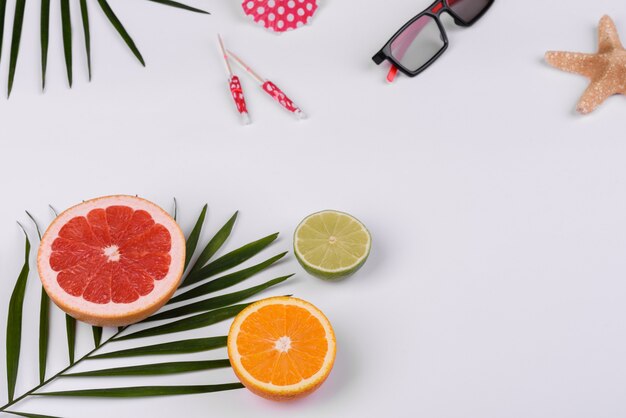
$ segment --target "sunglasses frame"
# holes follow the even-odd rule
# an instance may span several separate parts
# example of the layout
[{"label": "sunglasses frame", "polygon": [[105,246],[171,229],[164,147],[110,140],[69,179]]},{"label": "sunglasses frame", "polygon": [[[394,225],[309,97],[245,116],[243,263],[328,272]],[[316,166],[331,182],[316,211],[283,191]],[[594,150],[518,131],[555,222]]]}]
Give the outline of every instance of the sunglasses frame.
[{"label": "sunglasses frame", "polygon": [[[467,27],[471,26],[483,16],[490,8],[493,4],[495,0],[489,0],[489,2],[480,13],[470,20],[466,21],[458,16],[449,6],[449,0],[437,0],[410,20],[398,30],[372,59],[379,66],[383,61],[388,60],[403,73],[410,77],[415,77],[435,62],[447,49],[449,44],[448,37],[440,17],[444,12],[450,15],[458,26]],[[410,70],[400,63],[393,55],[391,51],[391,45],[398,37],[416,21],[424,16],[428,16],[434,19],[439,28],[444,44],[442,48],[431,58],[424,64],[415,70]]]}]

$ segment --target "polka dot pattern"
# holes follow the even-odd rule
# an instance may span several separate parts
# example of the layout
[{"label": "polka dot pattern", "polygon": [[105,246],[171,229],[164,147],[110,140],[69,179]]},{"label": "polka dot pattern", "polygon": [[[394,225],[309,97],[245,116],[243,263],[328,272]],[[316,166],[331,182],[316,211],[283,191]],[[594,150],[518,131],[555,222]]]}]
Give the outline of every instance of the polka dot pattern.
[{"label": "polka dot pattern", "polygon": [[286,109],[290,112],[295,113],[301,110],[289,99],[284,92],[278,88],[275,84],[270,81],[266,81],[262,86],[263,90],[271,96],[279,103]]},{"label": "polka dot pattern", "polygon": [[243,0],[242,7],[245,13],[249,16],[257,23],[268,29],[278,32],[283,32],[296,29],[308,23],[318,8],[317,0]]},{"label": "polka dot pattern", "polygon": [[243,93],[242,86],[240,80],[235,74],[230,80],[230,90],[236,105],[239,113],[247,113],[247,109],[245,99]]}]

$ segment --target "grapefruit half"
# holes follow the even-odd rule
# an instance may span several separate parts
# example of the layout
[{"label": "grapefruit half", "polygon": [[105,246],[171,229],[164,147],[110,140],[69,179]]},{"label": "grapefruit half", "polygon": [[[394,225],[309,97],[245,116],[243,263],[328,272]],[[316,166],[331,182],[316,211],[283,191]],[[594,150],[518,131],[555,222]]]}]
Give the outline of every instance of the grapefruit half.
[{"label": "grapefruit half", "polygon": [[177,289],[183,274],[185,255],[185,238],[176,221],[160,207],[142,198],[118,195],[103,197],[87,201],[73,207],[60,214],[47,229],[41,241],[37,261],[40,278],[47,294],[64,311],[79,320],[96,326],[123,326],[143,320],[163,306]]}]

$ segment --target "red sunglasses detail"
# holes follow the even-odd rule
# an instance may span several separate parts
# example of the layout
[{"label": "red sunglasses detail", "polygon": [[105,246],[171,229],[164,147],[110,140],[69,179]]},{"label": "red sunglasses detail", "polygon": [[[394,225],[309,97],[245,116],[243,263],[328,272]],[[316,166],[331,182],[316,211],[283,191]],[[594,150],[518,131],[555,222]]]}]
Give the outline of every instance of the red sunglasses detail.
[{"label": "red sunglasses detail", "polygon": [[[450,7],[467,0],[441,0],[432,5],[427,9],[429,12],[438,16],[442,10],[447,9],[447,11],[451,13],[459,25],[459,19],[457,15],[450,8]],[[466,22],[462,20],[460,24],[467,26],[471,25],[476,20],[486,11],[493,2],[493,0],[484,2],[486,3],[482,10],[473,18],[473,21]],[[399,70],[397,66],[392,63],[387,76],[387,82],[392,83],[395,79]],[[418,31],[412,35],[417,36]]]},{"label": "red sunglasses detail", "polygon": [[[432,13],[436,13],[442,9],[444,7],[443,2],[439,2],[441,3],[436,4],[431,10]],[[453,1],[449,2],[452,3],[452,2]]]}]

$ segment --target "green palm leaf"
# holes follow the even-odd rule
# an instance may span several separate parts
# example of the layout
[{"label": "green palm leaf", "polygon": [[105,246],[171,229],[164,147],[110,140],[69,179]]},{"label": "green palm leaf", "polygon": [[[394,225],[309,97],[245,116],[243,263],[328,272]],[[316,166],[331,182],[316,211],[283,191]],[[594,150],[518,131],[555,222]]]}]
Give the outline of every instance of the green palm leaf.
[{"label": "green palm leaf", "polygon": [[73,82],[72,59],[72,39],[71,16],[69,0],[60,0],[62,26],[63,44],[67,75],[69,86],[71,87]]},{"label": "green palm leaf", "polygon": [[99,370],[63,375],[63,377],[103,377],[126,376],[142,376],[165,375],[207,370],[213,369],[230,367],[230,361],[227,359],[200,361],[182,362],[174,362],[133,366]]},{"label": "green palm leaf", "polygon": [[[0,407],[0,411],[26,417],[53,418],[48,416],[11,411],[7,409],[32,395],[79,397],[108,397],[113,398],[176,395],[213,392],[244,387],[238,383],[192,386],[150,386],[76,390],[40,393],[41,388],[60,377],[152,376],[191,372],[230,367],[229,359],[154,363],[74,373],[70,372],[75,365],[86,360],[125,358],[144,356],[197,353],[225,347],[227,343],[227,336],[191,339],[143,346],[99,354],[101,347],[116,341],[171,334],[205,327],[232,318],[251,303],[233,305],[287,280],[292,275],[280,277],[252,287],[175,307],[155,315],[146,321],[175,319],[168,323],[122,335],[130,327],[120,327],[115,335],[103,341],[103,328],[92,327],[95,348],[89,353],[75,361],[74,355],[76,342],[76,320],[66,315],[67,340],[70,365],[46,380],[45,376],[48,350],[50,301],[44,291],[41,297],[40,314],[39,366],[40,384],[18,397],[14,397],[21,338],[21,313],[29,267],[30,242],[26,236],[26,260],[11,299],[9,321],[7,328],[7,365],[10,396],[9,403]],[[188,276],[195,283],[237,266],[256,255],[276,240],[278,234],[273,234],[243,246],[211,262],[211,259],[224,244],[230,235],[237,217],[236,212],[207,244],[191,268]],[[223,276],[198,286],[179,295],[173,301],[178,302],[202,296],[237,284],[268,268],[287,254],[282,253],[255,265]],[[187,240],[188,257],[186,262],[188,267],[200,240],[208,206],[205,205]],[[38,235],[42,237],[34,217],[27,213],[37,228]],[[19,321],[15,321],[18,311],[19,304]],[[175,216],[178,209],[175,201]],[[19,323],[19,338],[16,331]]]},{"label": "green palm leaf", "polygon": [[200,235],[205,219],[208,206],[209,205],[205,204],[197,221],[192,231],[186,241],[186,256],[184,268],[186,269],[196,249]]},{"label": "green palm leaf", "polygon": [[19,52],[25,8],[26,0],[16,0],[15,13],[14,15],[13,30],[11,45],[9,70],[8,85],[8,96],[10,96],[13,85]]},{"label": "green palm leaf", "polygon": [[76,319],[67,314],[65,315],[66,323],[66,334],[67,338],[68,352],[70,364],[74,364],[75,360],[75,355],[76,333]]},{"label": "green palm leaf", "polygon": [[157,355],[164,355],[185,354],[203,352],[219,348],[225,347],[227,343],[227,336],[221,336],[219,337],[214,337],[195,339],[184,340],[147,346],[140,347],[117,351],[113,352],[90,356],[89,359],[103,359],[120,358],[144,356]]},{"label": "green palm leaf", "polygon": [[8,411],[6,410],[2,412],[5,412],[14,415],[29,418],[61,418],[59,417],[47,415],[35,414],[22,412],[12,411]]},{"label": "green palm leaf", "polygon": [[80,0],[81,14],[85,44],[86,53],[88,69],[88,75],[90,81],[92,77],[91,60],[91,50],[90,29],[88,9],[86,0]]},{"label": "green palm leaf", "polygon": [[271,287],[283,282],[294,275],[292,274],[271,280],[263,284],[240,291],[218,296],[162,312],[152,316],[142,322],[150,322],[160,320],[177,318],[182,316],[224,307],[245,300]]},{"label": "green palm leaf", "polygon": [[[10,96],[14,83],[18,59],[26,0],[16,0],[15,12],[8,78],[8,96]],[[64,56],[68,82],[70,88],[73,83],[73,63],[72,40],[71,13],[70,0],[59,0],[61,12],[61,22]],[[48,59],[50,15],[50,0],[41,0],[40,15],[41,78],[42,88],[45,90]],[[145,66],[145,61],[131,37],[111,8],[106,0],[98,0],[99,5],[111,23],[140,63]],[[85,46],[89,79],[92,77],[91,40],[89,13],[87,0],[79,0],[80,4],[82,23],[85,40]],[[151,2],[196,13],[211,14],[207,11],[172,0],[149,0]],[[0,0],[0,59],[2,54],[7,0]]]},{"label": "green palm leaf", "polygon": [[245,387],[239,383],[230,383],[228,384],[209,385],[187,386],[150,386],[117,388],[95,389],[37,393],[38,396],[84,397],[124,398],[131,397],[142,397],[165,396],[195,394],[206,393],[239,389]]},{"label": "green palm leaf", "polygon": [[279,234],[275,233],[261,239],[245,245],[219,258],[200,269],[196,272],[189,275],[180,287],[182,288],[198,282],[217,274],[221,273],[242,263],[253,257],[275,241]]},{"label": "green palm leaf", "polygon": [[6,0],[0,0],[0,59],[1,57],[2,48],[3,42],[3,38],[4,28],[6,9]]},{"label": "green palm leaf", "polygon": [[40,241],[42,236],[41,233],[39,226],[37,222],[31,213],[27,211],[25,211],[25,212],[30,219],[31,221],[34,225],[36,229],[37,235]]},{"label": "green palm leaf", "polygon": [[[39,333],[39,373],[40,383],[44,383],[47,363],[47,357],[49,341],[49,311],[50,299],[42,285],[40,304]],[[35,226],[39,240],[41,240],[41,231],[37,222],[33,216],[27,211],[25,212]]]},{"label": "green palm leaf", "polygon": [[238,215],[238,212],[235,213],[207,244],[188,273],[193,273],[205,266],[210,259],[223,245],[231,233],[233,227]]},{"label": "green palm leaf", "polygon": [[148,0],[150,1],[161,4],[186,10],[198,13],[209,14],[211,14],[210,13],[200,9],[194,8],[178,2],[170,0]]},{"label": "green palm leaf", "polygon": [[194,329],[202,328],[234,317],[246,307],[250,305],[250,303],[236,305],[218,309],[187,318],[162,325],[150,328],[126,335],[114,339],[117,341],[148,337],[181,332]]},{"label": "green palm leaf", "polygon": [[41,292],[40,311],[39,334],[39,373],[40,383],[43,383],[45,379],[47,364],[47,358],[49,343],[49,312],[50,300],[43,286]]},{"label": "green palm leaf", "polygon": [[59,215],[57,210],[51,205],[49,204],[48,206],[49,208],[53,213],[55,217],[55,219]]},{"label": "green palm leaf", "polygon": [[177,200],[174,196],[173,200],[174,206],[173,214],[172,216],[175,221],[177,221],[178,211],[178,205]]},{"label": "green palm leaf", "polygon": [[198,286],[171,299],[168,303],[169,304],[175,303],[198,297],[233,286],[247,279],[269,267],[282,258],[288,253],[284,252],[254,266],[224,276],[210,281],[202,285]]},{"label": "green palm leaf", "polygon": [[134,42],[124,27],[111,8],[106,0],[97,0],[101,8],[106,16],[110,22],[114,27],[130,49],[142,65],[145,66],[145,62],[141,54],[136,46]]},{"label": "green palm leaf", "polygon": [[102,327],[93,326],[92,329],[93,337],[94,341],[94,345],[97,349],[101,344],[102,334],[103,330]]},{"label": "green palm leaf", "polygon": [[48,55],[49,37],[49,29],[50,7],[50,0],[41,0],[40,25],[40,33],[41,55],[42,84],[42,89],[45,89],[46,80],[47,62]]},{"label": "green palm leaf", "polygon": [[24,299],[27,281],[30,269],[29,262],[31,244],[25,231],[22,227],[25,237],[25,260],[10,299],[7,323],[6,342],[7,385],[9,402],[13,401],[14,397],[20,358],[22,331],[22,319]]}]

